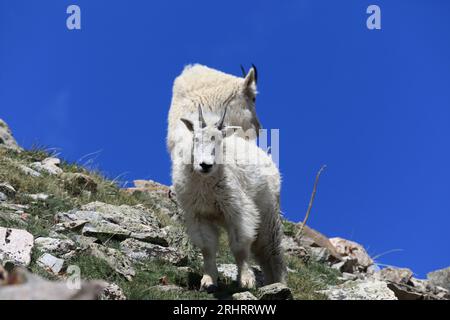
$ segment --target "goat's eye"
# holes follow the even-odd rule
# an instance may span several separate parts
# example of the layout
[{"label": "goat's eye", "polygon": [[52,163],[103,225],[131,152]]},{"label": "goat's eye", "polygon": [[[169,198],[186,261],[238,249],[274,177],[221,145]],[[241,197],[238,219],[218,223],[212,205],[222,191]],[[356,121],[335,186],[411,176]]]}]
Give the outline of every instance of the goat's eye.
[{"label": "goat's eye", "polygon": [[215,136],[212,136],[211,139],[211,141],[215,141]]},{"label": "goat's eye", "polygon": [[194,140],[197,144],[199,142],[199,138],[196,137]]},{"label": "goat's eye", "polygon": [[215,148],[213,148],[211,154],[211,155],[215,156]]}]

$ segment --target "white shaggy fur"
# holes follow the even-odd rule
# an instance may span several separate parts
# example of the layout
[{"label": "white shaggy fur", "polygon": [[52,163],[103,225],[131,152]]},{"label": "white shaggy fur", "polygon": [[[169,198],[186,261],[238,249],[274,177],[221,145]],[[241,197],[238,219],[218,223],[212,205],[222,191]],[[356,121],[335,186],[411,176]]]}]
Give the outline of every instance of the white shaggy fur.
[{"label": "white shaggy fur", "polygon": [[255,75],[255,71],[252,67],[245,78],[238,77],[215,70],[202,65],[197,64],[186,66],[181,75],[176,78],[173,87],[173,93],[171,105],[168,118],[168,125],[167,146],[171,153],[177,141],[183,140],[188,134],[186,128],[179,120],[197,110],[199,104],[205,112],[215,112],[222,115],[225,106],[228,106],[228,113],[225,121],[226,125],[241,126],[244,131],[252,129],[257,136],[261,127],[255,111],[256,82]]},{"label": "white shaggy fur", "polygon": [[[279,212],[280,174],[276,166],[268,155],[255,144],[235,134],[225,135],[226,130],[217,125],[217,117],[205,113],[206,128],[201,128],[200,123],[193,119],[199,119],[198,112],[183,120],[187,129],[188,137],[183,144],[177,144],[175,148],[172,171],[172,178],[178,203],[183,211],[188,234],[195,245],[200,248],[204,259],[204,275],[201,281],[201,287],[208,290],[217,286],[218,271],[216,265],[216,255],[218,244],[219,226],[224,227],[228,234],[230,246],[238,267],[238,279],[240,286],[248,288],[254,287],[256,281],[249,271],[249,260],[251,251],[264,272],[265,283],[284,282],[286,273],[281,246],[282,233]],[[186,164],[176,156],[185,152],[192,152],[192,164]],[[209,164],[208,171],[203,171],[204,164]]]}]

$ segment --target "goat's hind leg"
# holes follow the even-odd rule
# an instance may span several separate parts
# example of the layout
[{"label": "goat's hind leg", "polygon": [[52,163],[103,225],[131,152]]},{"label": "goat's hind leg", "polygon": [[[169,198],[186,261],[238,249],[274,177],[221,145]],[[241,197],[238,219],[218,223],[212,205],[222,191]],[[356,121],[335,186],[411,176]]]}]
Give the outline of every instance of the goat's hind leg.
[{"label": "goat's hind leg", "polygon": [[250,258],[251,250],[251,245],[254,240],[253,232],[246,232],[245,227],[242,225],[238,226],[229,226],[228,231],[228,236],[231,250],[235,258],[236,263],[238,270],[238,282],[240,287],[249,289],[255,287],[255,279],[254,275],[250,270],[248,262]]}]

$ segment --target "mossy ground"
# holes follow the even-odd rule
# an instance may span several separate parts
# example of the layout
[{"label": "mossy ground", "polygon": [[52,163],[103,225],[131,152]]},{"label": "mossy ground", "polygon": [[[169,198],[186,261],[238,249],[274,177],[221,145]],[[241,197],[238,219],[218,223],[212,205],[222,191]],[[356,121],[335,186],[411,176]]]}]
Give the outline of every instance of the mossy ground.
[{"label": "mossy ground", "polygon": [[[33,162],[40,161],[50,156],[47,152],[38,149],[19,153],[12,151],[0,149],[0,182],[9,182],[17,191],[14,203],[28,206],[23,222],[13,221],[0,215],[0,225],[10,227],[25,228],[36,237],[48,235],[50,228],[54,223],[54,217],[57,212],[66,211],[94,201],[99,201],[116,205],[134,205],[141,204],[151,209],[155,207],[153,201],[140,194],[133,195],[119,188],[116,182],[109,179],[98,171],[93,171],[72,163],[62,162],[61,167],[65,172],[82,173],[90,176],[97,185],[97,193],[86,192],[76,196],[68,190],[61,179],[56,176],[43,174],[39,177],[29,176],[19,169],[20,164],[27,166]],[[81,276],[85,279],[100,279],[118,284],[129,299],[229,299],[232,293],[241,291],[235,283],[220,281],[219,290],[216,294],[212,295],[198,290],[201,268],[199,259],[191,259],[189,266],[193,272],[188,272],[161,261],[149,261],[135,266],[137,272],[133,281],[128,281],[116,272],[102,260],[91,256],[85,252],[79,252],[68,261],[68,265],[77,265],[81,271]],[[337,282],[338,273],[322,264],[313,262],[305,263],[296,257],[287,257],[288,265],[291,271],[288,276],[288,286],[292,289],[295,299],[325,299],[317,291]],[[220,247],[218,255],[218,263],[233,263],[234,259],[229,250],[226,234],[222,234],[220,240]],[[159,284],[161,277],[166,277],[169,283],[181,286],[186,289],[181,292],[162,292],[151,287]],[[30,267],[31,271],[49,279],[57,279],[35,263],[40,253],[34,250]],[[45,201],[35,201],[25,195],[38,193],[43,193],[51,196]],[[284,220],[285,233],[292,236],[296,229],[296,225]],[[163,225],[175,224],[170,218],[161,212],[156,212]],[[114,247],[118,245],[111,241],[108,246]]]}]

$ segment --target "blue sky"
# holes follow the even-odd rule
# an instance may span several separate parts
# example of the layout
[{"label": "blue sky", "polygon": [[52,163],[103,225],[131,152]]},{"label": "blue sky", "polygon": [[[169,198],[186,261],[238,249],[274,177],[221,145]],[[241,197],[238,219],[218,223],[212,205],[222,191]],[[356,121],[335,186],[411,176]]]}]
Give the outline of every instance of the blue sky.
[{"label": "blue sky", "polygon": [[[409,267],[422,278],[427,272],[450,265],[450,147],[450,3],[444,0],[342,1],[174,1],[0,0],[0,116],[10,124],[19,143],[26,147],[36,144],[57,148],[65,158],[83,163],[90,159],[109,176],[129,180],[144,178],[170,184],[170,161],[165,147],[166,119],[171,97],[172,82],[186,64],[198,62],[239,76],[239,64],[259,66],[257,110],[264,128],[280,128],[280,168],[283,176],[282,209],[286,216],[295,221],[303,219],[316,172],[323,163],[329,165],[322,177],[309,224],[329,236],[340,236],[362,243],[373,256],[392,249],[403,249],[379,258],[383,264]],[[71,4],[80,5],[82,14],[82,30],[70,31],[66,28],[66,7]],[[382,30],[369,31],[366,27],[366,8],[371,4],[380,5],[382,13]]]}]

